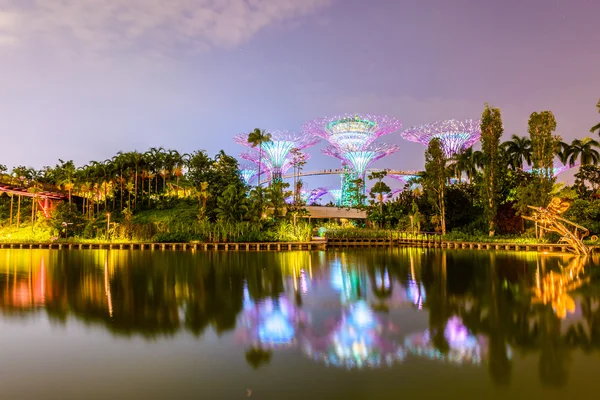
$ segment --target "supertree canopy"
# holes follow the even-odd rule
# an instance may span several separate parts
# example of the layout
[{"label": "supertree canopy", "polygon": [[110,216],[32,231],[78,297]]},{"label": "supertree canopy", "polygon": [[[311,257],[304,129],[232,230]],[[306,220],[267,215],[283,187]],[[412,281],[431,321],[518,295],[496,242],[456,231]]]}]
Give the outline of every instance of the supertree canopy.
[{"label": "supertree canopy", "polygon": [[393,118],[384,116],[362,115],[357,114],[334,117],[321,118],[306,123],[303,128],[303,132],[327,140],[330,144],[339,148],[343,151],[360,151],[377,139],[377,138],[395,131],[401,127],[401,123],[397,120]]},{"label": "supertree canopy", "polygon": [[[306,190],[301,190],[300,195],[301,200],[307,205],[313,205],[323,196],[328,193],[328,189],[320,187],[310,191]],[[288,204],[292,204],[294,202],[294,198],[295,197],[291,196],[285,199]]]},{"label": "supertree canopy", "polygon": [[350,164],[358,176],[363,179],[367,168],[375,161],[383,157],[393,153],[399,150],[399,146],[391,144],[385,144],[373,144],[358,151],[345,151],[335,146],[327,146],[322,151],[323,153],[337,158]]},{"label": "supertree canopy", "polygon": [[[258,155],[260,162],[270,166],[271,179],[276,180],[280,179],[284,169],[288,163],[288,169],[294,162],[292,152],[293,149],[303,149],[316,144],[319,140],[319,138],[309,134],[303,134],[299,135],[283,131],[276,131],[272,133],[272,140],[262,144],[262,158],[259,150]],[[240,134],[234,137],[234,141],[242,146],[252,147],[252,144],[248,142],[248,134]],[[258,148],[254,147],[255,151]]]},{"label": "supertree canopy", "polygon": [[241,166],[240,171],[240,173],[244,181],[248,186],[252,180],[257,177],[258,171],[256,168],[249,166]]},{"label": "supertree canopy", "polygon": [[334,204],[339,206],[340,204],[341,199],[342,195],[342,190],[340,189],[331,189],[327,192],[332,196]]},{"label": "supertree canopy", "polygon": [[[279,179],[291,169],[294,163],[294,159],[292,153],[288,153],[283,162],[282,166],[278,168],[274,166],[270,159],[265,157],[260,158],[260,152],[254,148],[240,154],[241,158],[258,165],[260,160],[260,163],[265,175],[261,177],[261,183],[264,183],[265,180],[269,181]],[[302,153],[303,159],[305,162],[311,158],[311,153]]]},{"label": "supertree canopy", "polygon": [[401,135],[404,139],[415,142],[421,143],[427,146],[432,139],[437,138],[441,140],[442,146],[446,156],[448,158],[470,147],[480,139],[481,135],[481,120],[472,120],[470,119],[461,121],[457,120],[452,120],[440,121],[416,127],[412,127],[402,132]]}]

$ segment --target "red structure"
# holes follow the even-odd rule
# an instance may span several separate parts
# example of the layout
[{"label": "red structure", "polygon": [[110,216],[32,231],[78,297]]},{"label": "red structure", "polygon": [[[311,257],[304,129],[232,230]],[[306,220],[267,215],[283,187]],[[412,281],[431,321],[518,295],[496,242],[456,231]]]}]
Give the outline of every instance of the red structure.
[{"label": "red structure", "polygon": [[0,193],[6,193],[19,196],[30,197],[36,199],[39,207],[43,212],[46,218],[50,217],[53,209],[56,205],[56,202],[68,200],[68,196],[59,192],[43,191],[33,193],[28,191],[28,188],[19,187],[7,184],[0,183]]}]

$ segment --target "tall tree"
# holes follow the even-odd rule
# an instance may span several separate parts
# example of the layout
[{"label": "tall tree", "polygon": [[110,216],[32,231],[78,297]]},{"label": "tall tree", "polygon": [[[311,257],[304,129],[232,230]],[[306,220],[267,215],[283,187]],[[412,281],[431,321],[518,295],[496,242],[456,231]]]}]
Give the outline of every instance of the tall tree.
[{"label": "tall tree", "polygon": [[368,176],[368,180],[378,180],[371,189],[370,192],[372,197],[377,196],[377,200],[379,204],[379,212],[381,216],[383,212],[384,195],[391,193],[391,189],[388,185],[383,182],[383,178],[387,177],[387,171],[383,170],[384,171],[377,171],[371,172]]},{"label": "tall tree", "polygon": [[500,180],[499,174],[501,161],[500,146],[500,138],[503,133],[503,127],[500,109],[491,107],[486,103],[485,108],[482,114],[481,131],[481,138],[484,163],[484,188],[486,200],[486,205],[485,209],[488,222],[489,232],[489,236],[493,236],[496,229],[496,216],[499,202]]},{"label": "tall tree", "polygon": [[509,164],[513,170],[519,169],[523,169],[525,163],[531,166],[531,140],[526,137],[520,137],[513,134],[510,141],[503,142],[501,146],[505,152],[508,159]]},{"label": "tall tree", "polygon": [[574,166],[579,158],[580,165],[597,165],[600,160],[600,154],[596,148],[600,148],[600,143],[589,137],[587,137],[581,140],[577,139],[571,143],[568,158],[568,162],[570,166]]},{"label": "tall tree", "polygon": [[533,182],[532,192],[534,203],[529,205],[545,206],[548,202],[554,179],[553,174],[554,159],[557,143],[561,141],[560,137],[553,135],[557,125],[555,118],[551,111],[543,111],[539,113],[535,112],[531,114],[528,124],[528,131],[530,135],[532,151],[533,174],[538,178],[537,182]]},{"label": "tall tree", "polygon": [[[600,121],[599,123],[593,126],[590,130],[591,133],[597,132],[599,136],[600,134]],[[599,114],[600,112],[600,100],[599,100],[596,106],[598,109]]]},{"label": "tall tree", "polygon": [[271,142],[272,135],[265,130],[260,130],[259,128],[255,128],[253,132],[248,135],[248,143],[252,144],[252,147],[259,147],[259,153],[258,176],[258,185],[260,185],[262,169],[262,154],[263,144]]},{"label": "tall tree", "polygon": [[425,172],[422,181],[424,189],[428,196],[429,201],[433,205],[440,223],[442,234],[446,234],[445,211],[445,201],[446,169],[446,160],[441,141],[437,138],[431,140],[425,153]]}]

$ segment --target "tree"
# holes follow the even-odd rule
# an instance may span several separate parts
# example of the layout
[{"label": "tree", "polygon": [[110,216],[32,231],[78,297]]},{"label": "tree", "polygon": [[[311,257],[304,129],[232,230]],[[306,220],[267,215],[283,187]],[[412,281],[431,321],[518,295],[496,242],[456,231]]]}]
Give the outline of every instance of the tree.
[{"label": "tree", "polygon": [[260,130],[259,128],[255,128],[253,132],[248,135],[248,143],[251,143],[253,148],[257,146],[259,147],[259,157],[257,185],[260,185],[261,180],[262,166],[262,146],[266,143],[271,142],[272,135],[265,130]]},{"label": "tree", "polygon": [[481,130],[481,138],[484,161],[484,188],[486,200],[486,205],[485,210],[489,228],[489,236],[493,236],[496,229],[496,217],[499,200],[499,183],[500,177],[499,175],[501,159],[500,150],[500,138],[503,133],[503,128],[500,109],[491,107],[486,102],[484,111],[482,115]]},{"label": "tree", "polygon": [[[591,133],[598,132],[598,135],[600,135],[600,121],[599,123],[593,126],[590,130]],[[596,106],[598,109],[599,114],[600,112],[600,100],[599,100]]]},{"label": "tree", "polygon": [[391,193],[391,189],[388,185],[383,182],[383,178],[387,175],[387,171],[383,170],[384,171],[375,171],[369,174],[368,177],[369,180],[377,180],[370,192],[372,197],[377,196],[377,200],[379,204],[379,212],[381,216],[383,214],[383,210],[384,194],[388,194]]},{"label": "tree", "polygon": [[294,198],[294,204],[297,205],[301,202],[301,196],[302,182],[299,178],[300,173],[302,168],[306,163],[306,156],[301,150],[297,148],[293,148],[290,152],[292,159],[292,164],[294,171],[294,182],[293,186]]},{"label": "tree", "polygon": [[526,137],[520,137],[513,134],[511,140],[504,142],[501,146],[507,156],[509,164],[513,170],[518,169],[523,169],[525,163],[531,166],[531,140]]},{"label": "tree", "polygon": [[597,165],[600,160],[600,154],[596,148],[600,148],[600,143],[589,137],[587,137],[581,140],[577,139],[571,143],[568,158],[568,162],[570,166],[574,166],[579,158],[580,166],[587,165]]},{"label": "tree", "polygon": [[217,207],[216,211],[218,220],[222,222],[240,222],[246,214],[248,210],[246,192],[243,187],[241,187],[235,183],[232,183],[224,190],[222,194],[217,200]]},{"label": "tree", "polygon": [[561,141],[560,137],[553,135],[557,124],[554,116],[551,111],[543,111],[539,113],[535,112],[531,114],[528,124],[528,130],[531,141],[533,173],[537,178],[537,182],[532,182],[533,186],[530,190],[533,195],[532,200],[535,199],[534,203],[528,205],[546,206],[549,200],[548,194],[551,190],[554,179],[553,175],[554,157],[557,143]]},{"label": "tree", "polygon": [[543,111],[539,113],[535,112],[531,114],[528,125],[528,131],[530,135],[532,155],[531,156],[534,172],[539,175],[544,179],[551,180],[553,176],[553,160],[557,142],[559,138],[553,135],[557,125],[554,115],[551,111]]},{"label": "tree", "polygon": [[424,190],[427,194],[428,199],[434,208],[438,218],[442,234],[446,234],[445,211],[445,202],[444,198],[445,194],[446,177],[446,160],[441,141],[437,138],[431,140],[425,153],[425,170],[422,181]]}]

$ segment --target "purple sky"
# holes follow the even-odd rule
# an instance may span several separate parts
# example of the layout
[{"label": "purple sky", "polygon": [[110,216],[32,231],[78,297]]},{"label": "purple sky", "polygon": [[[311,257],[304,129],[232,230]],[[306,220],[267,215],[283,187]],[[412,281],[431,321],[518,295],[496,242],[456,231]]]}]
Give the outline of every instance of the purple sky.
[{"label": "purple sky", "polygon": [[[506,136],[526,134],[528,116],[532,111],[551,110],[557,116],[558,132],[566,141],[591,135],[587,132],[600,118],[595,107],[600,95],[600,2],[593,0],[198,0],[147,1],[137,0],[0,0],[0,115],[3,151],[0,162],[10,167],[19,164],[37,167],[56,164],[58,158],[73,159],[78,165],[111,157],[117,152],[161,146],[187,152],[205,148],[212,155],[220,149],[235,155],[245,149],[231,141],[235,134],[259,128],[299,130],[305,121],[318,117],[356,112],[393,115],[406,127],[442,119],[479,118],[485,101],[502,109]],[[397,132],[380,140],[402,145],[399,153],[377,162],[374,166],[411,169],[423,168],[423,146],[402,140]],[[340,163],[314,150],[307,169],[334,168]],[[319,178],[310,185],[330,182]]]}]

